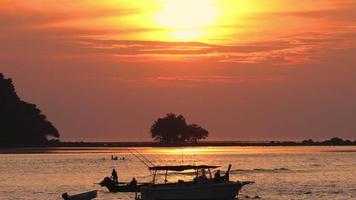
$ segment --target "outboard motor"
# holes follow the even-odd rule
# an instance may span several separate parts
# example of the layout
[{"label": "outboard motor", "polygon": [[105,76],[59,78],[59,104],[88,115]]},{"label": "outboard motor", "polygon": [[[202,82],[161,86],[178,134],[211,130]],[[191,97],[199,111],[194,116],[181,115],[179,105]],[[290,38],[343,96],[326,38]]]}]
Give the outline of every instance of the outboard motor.
[{"label": "outboard motor", "polygon": [[68,193],[64,193],[63,192],[62,197],[64,200],[69,200],[69,196]]},{"label": "outboard motor", "polygon": [[117,184],[115,184],[117,183],[108,177],[105,177],[104,180],[99,183],[102,187],[106,187],[110,190],[108,191],[113,191],[113,190]]}]

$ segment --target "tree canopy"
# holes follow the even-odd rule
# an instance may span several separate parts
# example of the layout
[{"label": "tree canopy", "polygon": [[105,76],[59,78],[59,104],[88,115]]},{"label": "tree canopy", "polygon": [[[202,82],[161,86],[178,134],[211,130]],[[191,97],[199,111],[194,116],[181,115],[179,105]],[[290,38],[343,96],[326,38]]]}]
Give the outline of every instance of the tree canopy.
[{"label": "tree canopy", "polygon": [[59,135],[58,130],[47,120],[46,116],[42,114],[35,104],[31,104],[21,100],[17,95],[11,79],[5,79],[3,75],[0,72],[0,146],[8,146],[31,145],[42,145],[48,142],[47,136],[52,136],[58,139]]},{"label": "tree canopy", "polygon": [[177,115],[173,113],[169,113],[165,116],[157,119],[154,123],[151,128],[151,135],[154,140],[166,145],[176,145],[190,143],[195,143],[199,140],[204,139],[208,137],[208,131],[196,124],[187,124],[186,119],[181,115]]}]

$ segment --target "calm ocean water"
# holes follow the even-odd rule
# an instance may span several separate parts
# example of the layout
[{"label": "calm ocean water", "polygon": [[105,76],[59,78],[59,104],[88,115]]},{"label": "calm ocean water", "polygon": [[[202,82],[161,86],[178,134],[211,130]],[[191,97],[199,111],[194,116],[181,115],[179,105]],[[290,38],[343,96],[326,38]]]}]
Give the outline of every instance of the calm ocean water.
[{"label": "calm ocean water", "polygon": [[[264,199],[282,200],[299,199],[356,199],[356,147],[209,147],[199,147],[195,148],[135,148],[157,165],[196,164],[207,164],[220,165],[224,171],[231,162],[232,166],[231,180],[252,180],[257,182],[253,185],[246,186],[238,197],[245,200],[247,196],[253,197],[257,195]],[[117,169],[120,181],[130,181],[132,177],[136,177],[139,181],[151,181],[151,176],[146,166],[129,153],[129,148],[59,148],[50,150],[36,149],[26,150],[27,154],[20,151],[15,154],[0,154],[0,200],[30,200],[61,199],[60,195],[65,192],[78,193],[95,189],[99,190],[98,199],[107,200],[120,199],[124,200],[133,199],[134,195],[130,194],[109,194],[106,189],[94,184],[101,181],[105,176],[109,176],[113,168]],[[168,179],[172,181],[183,178],[188,180],[192,177],[190,173],[181,175],[171,172]],[[112,154],[128,159],[113,161],[109,158]]]}]

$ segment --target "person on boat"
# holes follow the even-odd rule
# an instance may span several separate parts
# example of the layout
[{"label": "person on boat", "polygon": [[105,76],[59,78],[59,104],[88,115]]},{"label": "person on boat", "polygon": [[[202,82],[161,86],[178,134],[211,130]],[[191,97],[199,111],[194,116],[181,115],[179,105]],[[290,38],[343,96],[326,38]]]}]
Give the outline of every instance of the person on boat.
[{"label": "person on boat", "polygon": [[115,169],[113,169],[112,172],[112,176],[111,176],[114,182],[115,181],[117,184],[118,182],[118,177],[117,173]]},{"label": "person on boat", "polygon": [[137,186],[137,182],[135,178],[133,178],[129,184],[131,186]]},{"label": "person on boat", "polygon": [[201,172],[201,177],[205,179],[207,179],[206,173],[205,169],[202,169]]},{"label": "person on boat", "polygon": [[215,182],[219,182],[221,179],[220,169],[219,171],[218,169],[214,175],[214,180]]},{"label": "person on boat", "polygon": [[198,183],[206,183],[208,179],[207,179],[205,170],[204,169],[200,169],[198,172],[197,177],[194,178],[193,182]]}]

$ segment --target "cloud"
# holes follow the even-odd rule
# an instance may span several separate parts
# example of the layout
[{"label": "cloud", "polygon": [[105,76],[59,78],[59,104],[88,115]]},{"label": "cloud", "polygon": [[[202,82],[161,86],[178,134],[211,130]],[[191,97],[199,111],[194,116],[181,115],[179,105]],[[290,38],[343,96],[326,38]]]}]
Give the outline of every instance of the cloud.
[{"label": "cloud", "polygon": [[150,79],[159,82],[188,82],[192,83],[196,82],[201,83],[201,82],[205,83],[222,84],[243,84],[256,83],[269,82],[282,81],[288,79],[288,77],[286,76],[162,76],[153,78]]},{"label": "cloud", "polygon": [[[272,63],[276,65],[296,65],[304,63],[320,62],[323,58],[323,51],[330,48],[335,49],[348,48],[356,44],[356,27],[351,22],[356,19],[354,8],[350,7],[352,1],[345,1],[335,4],[335,8],[320,9],[315,8],[304,11],[300,11],[261,13],[249,16],[271,21],[280,20],[287,16],[298,18],[302,17],[306,20],[322,19],[324,23],[329,23],[334,28],[328,29],[323,26],[319,29],[305,30],[299,30],[291,34],[275,36],[270,36],[268,32],[261,32],[258,40],[252,40],[246,35],[238,41],[227,37],[221,38],[212,38],[211,42],[168,42],[153,40],[140,40],[136,39],[124,40],[121,36],[144,34],[161,30],[159,27],[127,27],[123,24],[104,26],[83,26],[82,22],[97,22],[102,25],[105,19],[115,16],[120,22],[128,16],[132,16],[144,12],[142,8],[126,5],[112,6],[112,4],[81,0],[76,2],[68,1],[61,2],[51,1],[54,6],[47,4],[40,5],[34,1],[27,3],[1,0],[0,17],[0,41],[2,45],[0,51],[1,57],[14,56],[25,56],[29,55],[37,57],[43,56],[68,58],[73,57],[80,59],[103,59],[120,62],[175,61],[187,62],[195,60],[223,63],[245,64]],[[230,29],[245,29],[253,33],[254,27],[259,25],[258,20],[248,26],[228,25]],[[274,27],[267,27],[266,24],[261,24],[268,30]],[[282,33],[283,27],[278,27]],[[318,0],[317,4],[322,4]]]},{"label": "cloud", "polygon": [[176,76],[151,76],[143,78],[137,79],[132,78],[116,77],[111,78],[111,80],[127,85],[139,87],[170,87],[172,86],[187,87],[206,85],[240,85],[253,84],[270,83],[287,81],[289,76],[277,75],[260,75],[240,76],[218,75],[178,75]]},{"label": "cloud", "polygon": [[304,11],[281,12],[269,13],[262,13],[257,16],[261,18],[264,17],[269,17],[273,18],[278,17],[299,17],[307,19],[311,19],[328,20],[328,23],[343,22],[341,23],[350,22],[355,22],[356,20],[356,12],[355,14],[356,9],[355,7],[345,3],[344,1],[339,1],[341,2],[343,6],[335,6],[334,8],[330,9],[319,9]]}]

